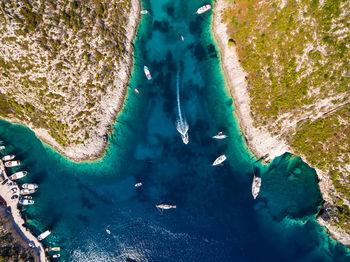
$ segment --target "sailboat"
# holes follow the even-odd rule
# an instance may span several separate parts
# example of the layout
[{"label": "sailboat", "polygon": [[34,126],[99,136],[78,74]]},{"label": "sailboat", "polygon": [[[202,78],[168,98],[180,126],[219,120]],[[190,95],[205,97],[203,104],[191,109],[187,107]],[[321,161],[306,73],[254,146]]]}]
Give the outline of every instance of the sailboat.
[{"label": "sailboat", "polygon": [[223,139],[227,138],[227,135],[224,135],[223,132],[220,132],[216,135],[212,137],[215,139]]},{"label": "sailboat", "polygon": [[220,155],[213,163],[212,166],[216,166],[220,164],[226,160],[228,158],[224,155]]},{"label": "sailboat", "polygon": [[163,204],[158,204],[160,205],[156,205],[156,207],[163,210],[174,209],[177,207],[175,205]]}]

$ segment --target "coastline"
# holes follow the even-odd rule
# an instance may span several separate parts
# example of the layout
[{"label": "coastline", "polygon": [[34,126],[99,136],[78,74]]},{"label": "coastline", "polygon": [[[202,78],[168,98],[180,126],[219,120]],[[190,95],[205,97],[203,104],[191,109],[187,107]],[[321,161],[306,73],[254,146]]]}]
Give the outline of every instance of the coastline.
[{"label": "coastline", "polygon": [[[27,244],[32,243],[36,246],[34,249],[37,253],[40,258],[39,261],[43,262],[48,261],[46,258],[44,248],[41,242],[39,242],[35,236],[26,228],[24,226],[25,222],[22,217],[18,208],[17,207],[18,203],[18,199],[11,199],[12,195],[9,188],[7,184],[0,184],[0,193],[1,197],[5,200],[7,207],[11,207],[11,218],[12,224],[14,228],[21,237]],[[3,178],[8,179],[4,165],[2,160],[0,160],[0,173],[5,177]],[[17,184],[13,182],[12,188],[17,188],[18,193],[20,189]]]},{"label": "coastline", "polygon": [[[224,74],[229,91],[233,99],[235,106],[235,110],[241,131],[246,139],[247,146],[256,159],[262,159],[267,162],[287,152],[294,154],[293,150],[288,146],[286,142],[276,136],[272,136],[266,129],[262,127],[258,128],[254,126],[252,114],[250,107],[250,98],[248,88],[248,84],[245,78],[247,74],[239,63],[239,58],[235,46],[229,46],[228,44],[230,37],[225,24],[221,22],[221,12],[232,4],[224,0],[216,0],[214,6],[214,10],[212,28],[213,35],[219,47],[221,62],[221,67]],[[333,186],[331,181],[327,174],[313,166],[319,179],[319,186],[323,200],[327,203],[333,204],[335,202],[330,195],[333,190]],[[328,234],[334,239],[349,247],[350,245],[350,237],[339,229],[332,226],[320,217],[317,218],[318,223],[326,228]],[[309,164],[303,155],[297,155],[305,162]]]},{"label": "coastline", "polygon": [[34,127],[30,122],[20,120],[13,118],[1,118],[4,120],[16,124],[24,125],[32,130],[38,138],[48,146],[70,160],[75,162],[90,161],[96,160],[103,157],[108,146],[108,142],[107,135],[113,132],[112,126],[118,115],[123,109],[128,89],[128,85],[133,67],[133,44],[137,31],[140,19],[141,1],[137,0],[130,0],[130,14],[127,22],[126,37],[128,40],[125,44],[126,54],[117,69],[119,78],[115,84],[115,88],[109,89],[107,94],[101,99],[101,105],[98,109],[100,115],[99,122],[95,127],[93,131],[94,135],[86,139],[83,144],[73,145],[66,147],[61,146],[49,133],[47,129]]}]

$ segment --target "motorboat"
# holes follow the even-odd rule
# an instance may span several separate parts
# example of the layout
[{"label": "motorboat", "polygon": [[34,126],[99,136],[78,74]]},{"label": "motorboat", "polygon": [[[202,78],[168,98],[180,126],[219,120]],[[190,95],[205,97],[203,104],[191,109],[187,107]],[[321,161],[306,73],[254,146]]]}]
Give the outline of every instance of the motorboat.
[{"label": "motorboat", "polygon": [[201,14],[208,11],[212,8],[210,4],[207,4],[199,8],[196,12],[196,14]]},{"label": "motorboat", "polygon": [[15,180],[20,179],[26,176],[28,172],[26,171],[21,171],[17,172],[13,174],[9,177],[11,180]]},{"label": "motorboat", "polygon": [[223,132],[220,132],[216,135],[212,137],[215,139],[224,139],[228,137],[228,136],[223,134]]},{"label": "motorboat", "polygon": [[5,148],[4,144],[3,146],[2,144],[0,147],[0,150],[4,150]]},{"label": "motorboat", "polygon": [[144,66],[144,72],[148,80],[151,80],[152,78],[149,70],[147,66]]},{"label": "motorboat", "polygon": [[107,234],[111,234],[111,231],[108,229],[106,229]]},{"label": "motorboat", "polygon": [[28,199],[20,199],[18,203],[22,205],[30,205],[34,204],[34,200]]},{"label": "motorboat", "polygon": [[40,234],[37,238],[40,242],[41,241],[43,240],[51,234],[51,231],[50,230],[46,230],[46,231]]},{"label": "motorboat", "polygon": [[60,251],[60,247],[52,247],[48,249],[51,251]]},{"label": "motorboat", "polygon": [[138,187],[142,186],[142,184],[140,181],[139,183],[137,183],[133,186]]},{"label": "motorboat", "polygon": [[54,253],[53,258],[59,258],[60,256],[60,254],[55,254]]},{"label": "motorboat", "polygon": [[26,195],[21,197],[23,198],[21,199],[32,199],[32,196]]},{"label": "motorboat", "polygon": [[160,209],[165,210],[176,208],[176,206],[174,205],[164,204],[160,204],[155,206]]},{"label": "motorboat", "polygon": [[254,199],[256,199],[260,191],[261,183],[261,177],[256,176],[254,175],[252,186],[252,194]]},{"label": "motorboat", "polygon": [[138,94],[139,94],[139,90],[135,88],[134,91]]},{"label": "motorboat", "polygon": [[13,160],[15,161],[11,161],[5,162],[4,166],[5,164],[5,167],[15,167],[21,165],[21,161],[17,160]]},{"label": "motorboat", "polygon": [[3,161],[9,161],[15,158],[15,155],[11,154],[13,155],[7,155],[3,157],[2,158]]},{"label": "motorboat", "polygon": [[22,185],[22,188],[25,189],[36,189],[39,187],[37,186],[39,185],[35,184],[26,183]]},{"label": "motorboat", "polygon": [[216,166],[220,164],[226,160],[228,158],[224,155],[220,155],[213,163],[212,166]]},{"label": "motorboat", "polygon": [[148,14],[148,10],[141,10],[140,13],[143,14]]},{"label": "motorboat", "polygon": [[35,193],[37,191],[34,189],[22,189],[21,191],[20,189],[20,194],[23,195],[27,195]]},{"label": "motorboat", "polygon": [[181,35],[181,40],[184,41],[184,37],[185,36]]}]

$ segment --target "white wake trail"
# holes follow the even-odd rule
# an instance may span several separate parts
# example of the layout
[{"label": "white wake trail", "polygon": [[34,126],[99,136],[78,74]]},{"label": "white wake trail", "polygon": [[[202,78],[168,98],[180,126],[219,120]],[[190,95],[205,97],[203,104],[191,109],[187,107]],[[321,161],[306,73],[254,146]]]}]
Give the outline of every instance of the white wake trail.
[{"label": "white wake trail", "polygon": [[186,121],[182,116],[180,100],[180,95],[179,91],[180,87],[180,65],[178,65],[178,69],[176,78],[177,94],[177,101],[178,111],[177,124],[176,128],[179,133],[180,133],[184,144],[187,144],[189,141],[188,132],[189,126]]}]

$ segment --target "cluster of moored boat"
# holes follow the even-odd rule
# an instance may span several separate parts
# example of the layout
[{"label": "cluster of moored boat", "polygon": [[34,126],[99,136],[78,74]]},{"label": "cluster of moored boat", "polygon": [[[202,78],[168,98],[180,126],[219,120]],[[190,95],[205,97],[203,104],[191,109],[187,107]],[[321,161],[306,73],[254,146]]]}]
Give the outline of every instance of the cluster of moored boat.
[{"label": "cluster of moored boat", "polygon": [[[18,204],[23,205],[30,205],[34,204],[34,199],[33,201],[31,196],[28,195],[35,193],[38,187],[38,185],[36,184],[26,183],[22,185],[22,188],[19,193],[20,197],[18,203]],[[12,160],[16,157],[12,153],[11,155],[7,155],[3,157],[2,156],[2,161],[5,161],[4,166],[7,167],[13,167],[21,165],[21,161],[17,160]],[[14,183],[13,181],[18,180],[26,176],[27,176],[28,172],[26,171],[19,171],[9,176],[9,179]]]},{"label": "cluster of moored boat", "polygon": [[[9,191],[13,194],[12,199],[19,199],[17,204],[24,205],[33,205],[34,201],[32,198],[31,194],[34,194],[38,190],[38,185],[33,183],[23,183],[18,195],[16,195],[17,191],[17,187],[14,187]],[[14,153],[10,155],[4,155],[1,159],[4,163],[4,167],[10,168],[15,167],[21,165],[21,160],[14,160],[15,156]],[[10,181],[6,181],[9,186],[15,185],[16,183],[15,181],[20,179],[26,177],[28,173],[27,171],[18,171],[8,177]],[[47,230],[38,236],[37,239],[41,241],[51,234],[51,230]],[[53,247],[48,250],[51,251],[60,251],[60,247]],[[59,258],[61,254],[57,253],[52,255],[53,258]],[[0,145],[0,150],[4,150],[6,148],[5,145]],[[28,245],[33,248],[35,247],[32,242]]]},{"label": "cluster of moored boat", "polygon": [[[39,185],[35,184],[26,183],[22,185],[22,188],[19,193],[20,197],[18,203],[18,204],[23,205],[30,205],[34,204],[34,200],[32,200],[32,197],[27,195],[29,195],[35,193],[38,186]],[[15,156],[14,154],[9,154],[11,155],[6,155],[1,158],[2,161],[4,161],[4,166],[8,168],[16,167],[17,166],[21,165],[21,161],[19,160],[14,160]],[[27,176],[28,172],[26,171],[18,171],[9,176],[9,180],[11,180],[7,183],[13,185],[16,183],[14,181],[22,178],[26,176]],[[15,193],[17,193],[17,190],[12,190],[10,191],[14,194],[13,198],[17,200],[18,196],[19,195],[15,196]],[[1,145],[0,150],[1,150],[5,149],[5,145]]]}]

